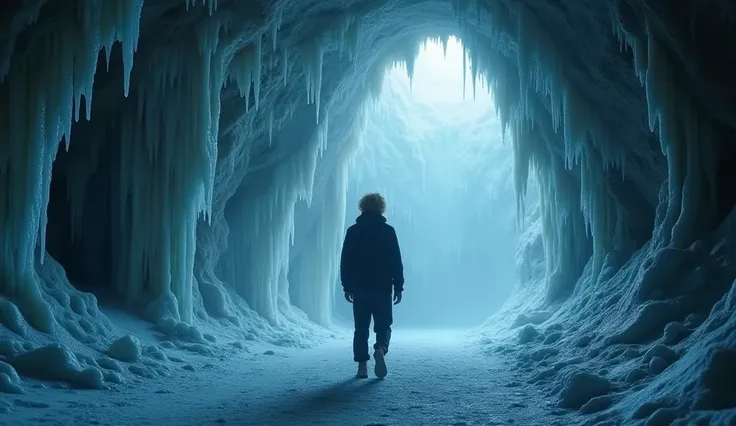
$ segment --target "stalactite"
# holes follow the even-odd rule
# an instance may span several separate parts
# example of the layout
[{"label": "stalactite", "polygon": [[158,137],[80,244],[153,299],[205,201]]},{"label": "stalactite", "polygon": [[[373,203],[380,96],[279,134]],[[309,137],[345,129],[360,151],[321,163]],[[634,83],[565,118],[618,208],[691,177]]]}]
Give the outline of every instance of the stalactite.
[{"label": "stalactite", "polygon": [[716,203],[716,177],[718,153],[713,121],[694,100],[687,85],[680,82],[670,55],[656,35],[647,26],[645,34],[638,36],[628,31],[613,13],[614,31],[621,41],[632,48],[634,55],[634,69],[646,91],[650,130],[658,132],[662,153],[667,157],[668,169],[666,211],[662,222],[655,231],[661,246],[672,245],[679,248],[685,248],[694,242],[698,234],[714,226]]},{"label": "stalactite", "polygon": [[61,141],[65,141],[69,148],[72,120],[79,120],[84,96],[87,116],[90,111],[94,78],[96,71],[98,52],[118,41],[122,44],[124,71],[123,91],[127,95],[134,54],[138,40],[138,24],[142,7],[142,0],[113,0],[104,2],[86,2],[62,8],[49,28],[24,56],[11,63],[0,87],[0,110],[7,112],[0,115],[0,142],[0,194],[0,220],[4,225],[0,241],[0,257],[3,263],[1,268],[0,293],[18,298],[27,321],[42,331],[51,331],[53,324],[50,312],[41,297],[33,268],[37,243],[41,262],[45,253],[46,211],[50,192],[51,168]]}]

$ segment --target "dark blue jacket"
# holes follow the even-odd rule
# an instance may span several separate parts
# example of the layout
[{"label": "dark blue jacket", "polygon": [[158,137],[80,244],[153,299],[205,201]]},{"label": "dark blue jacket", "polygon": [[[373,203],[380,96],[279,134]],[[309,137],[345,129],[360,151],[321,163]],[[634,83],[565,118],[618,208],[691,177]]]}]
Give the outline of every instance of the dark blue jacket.
[{"label": "dark blue jacket", "polygon": [[376,212],[364,212],[356,219],[356,223],[348,228],[342,249],[340,269],[342,285],[345,291],[356,294],[391,294],[392,288],[396,292],[403,291],[404,280],[402,259],[396,233],[393,227],[387,224],[384,216]]}]

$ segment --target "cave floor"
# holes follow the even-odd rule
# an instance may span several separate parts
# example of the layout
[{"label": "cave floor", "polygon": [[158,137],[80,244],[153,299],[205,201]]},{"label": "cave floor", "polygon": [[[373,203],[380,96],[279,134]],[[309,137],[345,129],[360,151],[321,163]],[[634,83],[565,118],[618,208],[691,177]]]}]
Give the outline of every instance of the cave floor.
[{"label": "cave floor", "polygon": [[423,332],[396,330],[391,351],[388,355],[389,375],[385,380],[354,378],[355,365],[352,361],[351,343],[347,335],[309,349],[271,348],[273,354],[265,347],[235,356],[204,360],[193,372],[156,379],[144,379],[112,391],[77,391],[41,388],[15,398],[12,413],[0,416],[0,424],[107,425],[215,425],[219,424],[276,426],[293,425],[525,425],[571,424],[573,419],[554,413],[552,398],[543,396],[538,389],[524,384],[523,377],[515,377],[509,362],[501,358],[483,355],[478,348],[468,343],[464,333],[459,331]]}]

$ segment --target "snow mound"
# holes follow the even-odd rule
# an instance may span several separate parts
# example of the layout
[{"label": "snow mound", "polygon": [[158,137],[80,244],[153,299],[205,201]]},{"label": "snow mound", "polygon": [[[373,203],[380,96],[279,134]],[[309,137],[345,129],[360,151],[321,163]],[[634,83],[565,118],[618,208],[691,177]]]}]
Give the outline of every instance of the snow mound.
[{"label": "snow mound", "polygon": [[[57,340],[67,340],[65,334],[77,341],[86,345],[95,345],[106,344],[113,329],[113,325],[107,317],[100,312],[96,296],[90,293],[82,292],[73,287],[69,281],[63,268],[54,258],[46,254],[42,263],[38,259],[35,264],[35,268],[42,294],[44,303],[51,314],[49,321],[45,326],[49,333],[57,336]],[[55,324],[60,325],[62,330],[57,330]],[[27,313],[26,309],[21,309],[22,313]]]},{"label": "snow mound", "polygon": [[[180,320],[179,303],[172,292],[167,292],[162,295],[150,303],[146,311],[146,315],[149,320],[155,324],[156,330],[166,335],[187,343],[199,345],[208,345],[216,342],[216,338],[210,334],[203,334],[198,327],[187,323]],[[195,352],[202,353],[208,352],[208,350],[199,350],[199,346]],[[187,345],[177,345],[186,349],[192,347]]]},{"label": "snow mound", "polygon": [[0,392],[6,393],[17,394],[22,394],[23,390],[20,384],[20,378],[17,373],[15,369],[10,365],[4,362],[0,361]]},{"label": "snow mound", "polygon": [[106,357],[99,357],[96,361],[99,366],[104,369],[119,373],[123,371],[121,367],[118,362],[113,359]]},{"label": "snow mound", "polygon": [[520,344],[524,344],[529,343],[537,339],[540,335],[539,331],[535,327],[531,325],[527,325],[519,332],[518,341]]},{"label": "snow mound", "polygon": [[655,345],[646,352],[643,357],[643,362],[648,362],[655,358],[661,358],[670,362],[670,363],[676,361],[678,357],[675,351],[666,346],[662,345]]},{"label": "snow mound", "polygon": [[59,381],[66,382],[80,388],[99,389],[109,389],[104,382],[104,376],[99,369],[94,367],[83,367],[74,355],[66,348],[58,344],[51,344],[8,358],[8,361],[20,374],[42,380]]},{"label": "snow mound", "polygon": [[581,336],[574,342],[574,346],[580,348],[588,346],[592,341],[595,337],[591,335],[583,335],[585,336]]},{"label": "snow mound", "polygon": [[665,326],[663,338],[663,343],[667,345],[673,345],[678,343],[690,335],[691,331],[684,325],[678,322],[672,322]]},{"label": "snow mound", "polygon": [[5,299],[0,298],[0,324],[6,328],[19,336],[24,337],[27,335],[27,324],[22,315],[22,314],[15,304]]},{"label": "snow mound", "polygon": [[17,394],[22,394],[23,390],[19,383],[19,380],[15,380],[6,374],[0,372],[0,392],[4,393]]},{"label": "snow mound", "polygon": [[14,356],[25,351],[26,350],[21,342],[17,340],[12,340],[8,339],[6,340],[0,340],[0,356],[6,357],[6,358]]},{"label": "snow mound", "polygon": [[[114,342],[105,353],[110,357],[101,357],[96,362],[99,367],[110,371],[105,374],[109,374],[117,380],[119,378],[113,374],[122,373],[124,370],[117,361],[133,364],[127,367],[128,371],[140,376],[149,377],[154,377],[165,375],[166,365],[171,359],[164,351],[162,347],[154,344],[142,344],[140,340],[136,337],[131,335],[125,335]],[[203,351],[200,353],[211,353]]]},{"label": "snow mound", "polygon": [[670,364],[666,359],[659,357],[654,357],[649,361],[648,369],[650,374],[655,375],[662,373]]},{"label": "snow mound", "polygon": [[591,414],[599,412],[604,410],[611,406],[614,400],[608,395],[603,395],[591,399],[581,407],[579,411],[584,414]]},{"label": "snow mound", "polygon": [[165,362],[168,361],[168,358],[163,350],[159,347],[155,345],[146,345],[144,349],[143,348],[143,353],[148,357],[161,362]]},{"label": "snow mound", "polygon": [[207,345],[211,343],[197,327],[181,322],[177,321],[170,317],[166,317],[156,322],[156,329],[169,336],[174,337],[184,342],[203,345]]},{"label": "snow mound", "polygon": [[115,341],[109,348],[106,353],[113,358],[125,362],[137,362],[141,357],[142,353],[140,341],[135,337],[130,335],[126,335]]},{"label": "snow mound", "polygon": [[547,311],[535,311],[528,313],[523,313],[518,315],[512,326],[513,327],[523,326],[529,324],[537,325],[541,324],[546,321],[551,317],[551,313]]},{"label": "snow mound", "polygon": [[700,375],[698,381],[702,390],[695,405],[699,409],[719,410],[736,408],[736,349],[732,348],[718,348],[710,355],[705,368]]},{"label": "snow mound", "polygon": [[684,312],[682,300],[677,299],[672,300],[658,301],[649,302],[641,306],[636,317],[631,324],[620,332],[606,339],[608,344],[621,343],[627,343],[632,344],[644,342],[653,337],[662,334],[667,324],[683,316]]},{"label": "snow mound", "polygon": [[[572,373],[565,379],[563,388],[560,394],[560,399],[558,405],[563,408],[579,409],[588,403],[594,398],[602,396],[608,393],[612,388],[611,382],[607,379],[591,373],[581,371]],[[592,409],[603,405],[601,400],[592,404],[588,409]]]},{"label": "snow mound", "polygon": [[103,371],[102,373],[105,381],[111,383],[118,384],[123,384],[124,382],[123,376],[120,373],[112,371]]},{"label": "snow mound", "polygon": [[630,383],[634,383],[638,381],[647,377],[647,371],[641,368],[635,368],[628,373],[625,378],[625,382]]}]

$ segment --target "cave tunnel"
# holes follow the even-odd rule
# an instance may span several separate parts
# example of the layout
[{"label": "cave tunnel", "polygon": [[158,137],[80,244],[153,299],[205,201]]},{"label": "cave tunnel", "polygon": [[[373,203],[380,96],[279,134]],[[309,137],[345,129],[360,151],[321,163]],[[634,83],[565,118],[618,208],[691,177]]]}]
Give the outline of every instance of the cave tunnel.
[{"label": "cave tunnel", "polygon": [[[504,142],[504,134],[492,97],[482,85],[484,81],[472,81],[472,65],[463,60],[463,46],[457,38],[428,39],[423,42],[411,73],[403,63],[390,67],[384,78],[381,94],[368,117],[361,145],[348,168],[346,227],[353,224],[359,212],[355,208],[364,194],[377,190],[389,199],[387,216],[399,236],[404,266],[403,274],[413,291],[393,313],[395,327],[463,328],[478,325],[499,309],[508,298],[516,281],[515,260],[516,243],[515,198],[512,175],[513,159],[511,144]],[[342,286],[336,285],[333,318],[348,324],[353,321],[352,306],[343,302]],[[289,272],[296,276],[289,281],[295,285],[298,276],[306,276],[300,268],[295,271],[292,264]],[[297,225],[297,230],[310,228]]]},{"label": "cave tunnel", "polygon": [[[736,218],[733,173],[736,122],[735,51],[736,5],[729,1],[673,2],[661,0],[351,0],[340,2],[305,0],[27,0],[1,3],[0,79],[0,424],[202,425],[206,424],[451,425],[736,425]],[[502,264],[515,277],[497,306],[459,280],[446,284],[472,300],[466,307],[487,305],[487,315],[470,329],[438,320],[419,330],[401,310],[420,299],[421,286],[408,279],[386,361],[390,371],[385,379],[355,379],[349,306],[341,300],[340,260],[345,230],[357,214],[357,197],[379,185],[389,201],[388,222],[397,224],[400,241],[412,224],[429,223],[431,215],[402,217],[402,184],[355,178],[374,141],[389,132],[377,113],[386,88],[386,73],[399,65],[411,80],[427,39],[444,44],[457,39],[473,95],[494,99],[492,118],[503,136],[506,169],[477,154],[476,176],[451,176],[476,192],[496,188],[495,175],[510,184],[504,219],[513,222],[513,245],[490,254],[480,242],[472,251],[480,265]],[[461,204],[452,214],[489,213],[484,205]],[[419,267],[409,252],[405,253],[407,277]],[[427,250],[433,246],[416,238],[407,246]],[[441,299],[422,302],[426,310]]]}]

